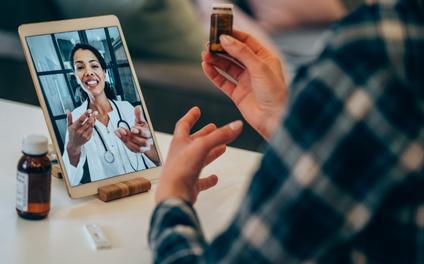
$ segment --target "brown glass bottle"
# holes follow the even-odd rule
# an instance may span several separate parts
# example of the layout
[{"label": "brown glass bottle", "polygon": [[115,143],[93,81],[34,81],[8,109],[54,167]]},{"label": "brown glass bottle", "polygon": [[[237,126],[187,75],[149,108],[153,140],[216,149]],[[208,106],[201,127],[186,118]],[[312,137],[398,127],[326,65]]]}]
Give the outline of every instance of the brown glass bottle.
[{"label": "brown glass bottle", "polygon": [[50,210],[51,177],[51,163],[47,156],[47,138],[40,136],[35,136],[31,135],[24,138],[22,151],[24,155],[21,158],[18,163],[17,170],[17,192],[16,209],[19,216],[26,219],[35,220],[46,218]]},{"label": "brown glass bottle", "polygon": [[209,49],[211,53],[226,53],[222,47],[220,43],[220,36],[224,34],[227,35],[233,35],[233,5],[229,4],[216,4],[212,6],[212,10],[210,30],[210,38]]}]

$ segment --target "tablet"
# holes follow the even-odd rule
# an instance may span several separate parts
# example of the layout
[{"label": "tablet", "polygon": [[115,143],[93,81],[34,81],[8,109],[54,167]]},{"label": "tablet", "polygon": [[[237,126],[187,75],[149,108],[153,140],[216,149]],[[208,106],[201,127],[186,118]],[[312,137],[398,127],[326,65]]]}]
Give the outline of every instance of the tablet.
[{"label": "tablet", "polygon": [[153,180],[157,178],[160,172],[162,160],[151,122],[118,19],[114,16],[96,17],[21,25],[19,29],[20,38],[36,91],[64,177],[69,195],[75,198],[96,194],[98,187],[141,177]]}]

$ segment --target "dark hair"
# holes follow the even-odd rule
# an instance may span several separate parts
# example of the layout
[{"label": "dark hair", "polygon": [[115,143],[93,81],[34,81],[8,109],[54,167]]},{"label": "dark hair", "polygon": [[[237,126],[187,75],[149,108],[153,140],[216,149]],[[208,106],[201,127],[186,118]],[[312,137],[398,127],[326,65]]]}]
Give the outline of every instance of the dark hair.
[{"label": "dark hair", "polygon": [[[104,59],[98,50],[94,47],[88,44],[78,43],[73,48],[70,55],[70,60],[72,69],[74,70],[74,56],[77,50],[88,50],[92,52],[95,56],[99,62],[102,69],[106,72],[107,65]],[[113,88],[111,86],[108,82],[105,82],[105,93],[108,99],[115,100],[116,100],[116,95]],[[84,90],[80,87],[80,98],[81,102],[84,102],[87,98],[88,96]]]}]

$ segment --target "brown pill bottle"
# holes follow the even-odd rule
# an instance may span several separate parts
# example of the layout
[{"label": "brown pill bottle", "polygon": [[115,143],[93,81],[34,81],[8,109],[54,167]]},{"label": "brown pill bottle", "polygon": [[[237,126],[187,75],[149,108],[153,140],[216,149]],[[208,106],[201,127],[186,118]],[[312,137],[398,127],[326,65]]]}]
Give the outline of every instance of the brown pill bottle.
[{"label": "brown pill bottle", "polygon": [[213,4],[212,7],[211,23],[210,30],[210,42],[209,47],[211,53],[226,53],[222,47],[220,43],[220,36],[224,34],[227,35],[233,35],[233,4]]},{"label": "brown pill bottle", "polygon": [[49,212],[50,208],[51,180],[51,163],[47,155],[48,151],[48,142],[47,137],[35,135],[29,135],[22,140],[22,149],[23,155],[18,163],[17,170],[17,187],[16,206],[17,214],[24,219],[37,220],[46,218]]}]

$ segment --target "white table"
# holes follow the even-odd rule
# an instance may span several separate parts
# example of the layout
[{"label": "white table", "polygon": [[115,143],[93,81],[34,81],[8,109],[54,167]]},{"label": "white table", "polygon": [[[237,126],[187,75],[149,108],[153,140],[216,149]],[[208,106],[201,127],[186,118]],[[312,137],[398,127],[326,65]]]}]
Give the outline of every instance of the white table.
[{"label": "white table", "polygon": [[[19,218],[15,210],[16,180],[16,166],[21,153],[21,139],[28,134],[37,134],[48,135],[41,110],[35,107],[8,101],[0,100],[0,205],[0,264],[28,263],[73,263],[123,263],[151,263],[151,256],[147,241],[147,236],[151,214],[154,207],[155,184],[150,192],[106,203],[92,197],[75,200],[69,198],[62,180],[53,178],[52,185],[51,211],[47,219],[40,221],[30,221]],[[261,158],[260,154],[229,147],[225,155],[204,169],[204,176],[214,173],[219,176],[220,181],[215,188],[201,194],[196,205],[205,233],[209,240],[222,230],[231,219],[243,195],[252,174]],[[85,223],[95,223],[101,225],[112,242],[112,249],[93,251],[89,245],[82,228]],[[158,133],[158,139],[161,151],[166,154],[172,136]]]}]

